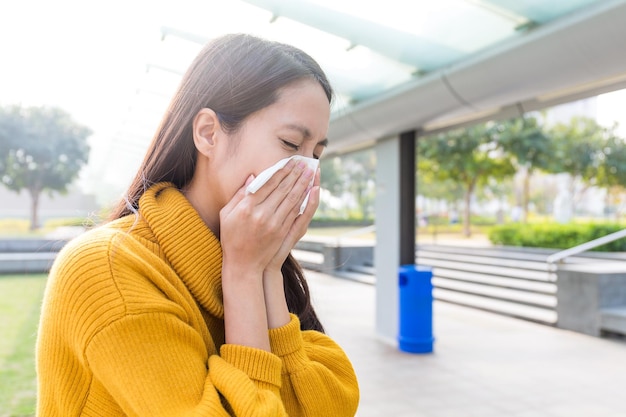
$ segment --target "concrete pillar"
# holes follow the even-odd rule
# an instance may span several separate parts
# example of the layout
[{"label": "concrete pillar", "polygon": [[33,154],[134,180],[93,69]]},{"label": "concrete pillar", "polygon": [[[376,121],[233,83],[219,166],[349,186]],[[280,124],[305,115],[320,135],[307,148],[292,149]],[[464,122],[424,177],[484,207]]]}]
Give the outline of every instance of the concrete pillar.
[{"label": "concrete pillar", "polygon": [[376,243],[374,254],[374,261],[376,272],[376,332],[379,337],[395,344],[398,331],[398,269],[401,264],[414,264],[415,258],[415,131],[378,141],[375,148],[377,161],[376,176],[377,185],[375,207]]}]

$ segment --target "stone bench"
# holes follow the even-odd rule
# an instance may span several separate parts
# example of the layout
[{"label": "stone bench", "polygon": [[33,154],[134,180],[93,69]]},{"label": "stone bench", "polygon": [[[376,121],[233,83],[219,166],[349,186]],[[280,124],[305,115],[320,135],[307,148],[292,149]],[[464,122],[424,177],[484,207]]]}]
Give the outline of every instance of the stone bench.
[{"label": "stone bench", "polygon": [[603,332],[616,333],[623,335],[626,335],[626,306],[622,307],[606,308],[601,310],[600,322],[600,326]]},{"label": "stone bench", "polygon": [[0,239],[0,274],[16,274],[47,273],[58,253],[68,241],[64,239]]},{"label": "stone bench", "polygon": [[622,262],[608,263],[559,265],[558,273],[557,299],[558,327],[600,337],[605,332],[626,334],[626,263]]},{"label": "stone bench", "polygon": [[57,252],[46,252],[24,253],[14,252],[16,253],[0,253],[0,274],[19,274],[42,273],[47,273],[56,257]]}]

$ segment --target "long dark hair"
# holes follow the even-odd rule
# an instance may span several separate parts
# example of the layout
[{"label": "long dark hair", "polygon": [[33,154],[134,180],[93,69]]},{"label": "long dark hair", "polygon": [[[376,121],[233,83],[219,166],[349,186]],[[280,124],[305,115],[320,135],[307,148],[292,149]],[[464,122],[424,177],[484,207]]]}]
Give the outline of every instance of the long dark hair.
[{"label": "long dark hair", "polygon": [[[192,127],[194,117],[203,108],[209,108],[216,112],[222,127],[229,133],[236,132],[248,116],[274,103],[278,98],[279,91],[288,85],[304,79],[314,79],[323,87],[330,104],[333,96],[332,89],[323,71],[310,56],[293,46],[265,40],[247,34],[234,34],[218,38],[207,44],[195,59],[184,76],[155,134],[142,163],[125,196],[114,209],[110,219],[116,219],[136,212],[140,198],[149,187],[158,182],[171,182],[182,190],[191,180],[195,170],[197,153],[193,140]],[[301,267],[290,253],[282,267],[287,303],[290,311],[300,317],[301,329],[324,331],[311,303],[309,290]]]}]

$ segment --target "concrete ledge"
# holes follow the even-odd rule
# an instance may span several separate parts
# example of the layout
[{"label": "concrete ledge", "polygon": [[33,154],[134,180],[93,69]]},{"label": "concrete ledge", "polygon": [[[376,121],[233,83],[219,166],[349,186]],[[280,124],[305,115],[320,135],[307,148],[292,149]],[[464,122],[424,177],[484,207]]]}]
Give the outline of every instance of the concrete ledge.
[{"label": "concrete ledge", "polygon": [[0,253],[0,274],[15,274],[38,273],[45,273],[49,271],[57,254],[56,252],[43,252],[41,253]]},{"label": "concrete ledge", "polygon": [[324,241],[310,240],[301,240],[296,244],[295,248],[304,251],[322,253],[324,247],[328,244]]},{"label": "concrete ledge", "polygon": [[0,274],[16,274],[39,273],[47,273],[58,253],[67,243],[69,239],[0,239]]},{"label": "concrete ledge", "polygon": [[297,259],[302,268],[317,271],[322,271],[324,262],[323,255],[320,253],[313,251],[294,249],[292,251],[293,256]]},{"label": "concrete ledge", "polygon": [[62,239],[0,239],[0,253],[21,253],[58,252],[67,244],[68,240]]},{"label": "concrete ledge", "polygon": [[[571,330],[595,336],[600,336],[603,329],[602,310],[611,309],[626,306],[626,263],[596,263],[595,264],[573,265],[561,265],[557,273],[558,277],[557,286],[557,311],[558,319],[557,326],[564,329]],[[611,324],[613,319],[608,319]]]},{"label": "concrete ledge", "polygon": [[600,321],[601,319],[601,327],[603,331],[611,332],[626,335],[626,306],[622,307],[603,309],[601,312]]},{"label": "concrete ledge", "polygon": [[350,246],[328,245],[323,247],[324,271],[338,271],[349,270],[351,265],[371,265],[374,258],[374,248],[370,246]]},{"label": "concrete ledge", "polygon": [[306,268],[330,274],[335,274],[339,272],[349,271],[355,268],[372,265],[374,257],[374,246],[369,242],[365,241],[344,240],[340,241],[323,237],[314,237],[306,239],[300,240],[293,251],[301,265]]}]

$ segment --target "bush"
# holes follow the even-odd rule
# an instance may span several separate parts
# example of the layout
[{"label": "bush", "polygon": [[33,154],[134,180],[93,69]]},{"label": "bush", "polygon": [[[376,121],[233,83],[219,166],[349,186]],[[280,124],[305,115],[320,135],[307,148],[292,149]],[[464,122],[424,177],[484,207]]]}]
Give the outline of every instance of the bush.
[{"label": "bush", "polygon": [[[513,246],[565,249],[570,248],[624,229],[626,226],[619,224],[510,224],[492,227],[487,235],[493,244]],[[593,249],[595,251],[618,252],[626,251],[626,237]]]},{"label": "bush", "polygon": [[470,220],[472,226],[492,226],[496,224],[497,220],[494,216],[484,216],[472,215]]},{"label": "bush", "polygon": [[506,225],[502,225],[496,226],[490,229],[488,233],[488,237],[490,241],[494,244],[498,245],[515,246],[523,246],[519,236],[521,230],[519,225],[508,224]]},{"label": "bush", "polygon": [[95,218],[84,218],[81,217],[77,218],[59,218],[47,220],[44,225],[44,229],[54,229],[60,227],[66,226],[81,227],[87,227],[91,226],[96,222]]}]

